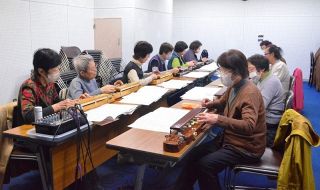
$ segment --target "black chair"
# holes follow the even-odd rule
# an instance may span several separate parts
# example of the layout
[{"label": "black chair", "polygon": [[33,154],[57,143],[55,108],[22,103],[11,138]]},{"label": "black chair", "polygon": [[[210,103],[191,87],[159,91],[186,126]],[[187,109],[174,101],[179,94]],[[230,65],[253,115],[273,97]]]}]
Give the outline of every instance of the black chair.
[{"label": "black chair", "polygon": [[74,70],[74,67],[72,61],[74,57],[78,56],[81,52],[81,51],[78,47],[74,46],[65,47],[67,46],[61,46],[60,55],[62,60],[62,64],[60,66],[60,70],[61,72],[65,72],[70,70]]},{"label": "black chair", "polygon": [[58,88],[57,89],[57,90],[59,94],[60,90],[68,88],[68,87],[73,79],[78,76],[77,75],[77,74],[75,70],[68,70],[70,71],[62,72],[60,73],[60,77],[55,83]]},{"label": "black chair", "polygon": [[313,85],[313,80],[314,70],[315,62],[314,53],[312,52],[310,52],[310,70],[309,79],[308,83],[310,87],[311,86]]},{"label": "black chair", "polygon": [[95,64],[96,62],[97,68],[98,70],[99,68],[100,62],[102,54],[102,51],[100,50],[85,50],[81,53],[84,54],[88,54],[92,56],[94,60]]},{"label": "black chair", "polygon": [[294,76],[290,76],[289,87],[289,91],[293,90],[294,85],[295,81],[295,77]]},{"label": "black chair", "polygon": [[240,186],[236,186],[235,183],[237,178],[240,173],[250,173],[269,177],[269,179],[274,179],[276,180],[278,175],[280,166],[282,159],[282,154],[279,152],[270,148],[266,148],[265,152],[264,153],[259,162],[251,164],[236,165],[228,170],[227,172],[226,170],[226,182],[225,184],[227,189],[256,189],[254,190],[261,189],[269,189],[267,188],[258,187]]},{"label": "black chair", "polygon": [[284,111],[288,110],[289,109],[293,108],[293,101],[294,95],[293,91],[289,91],[289,93],[288,91],[286,95],[285,104]]},{"label": "black chair", "polygon": [[[47,183],[44,177],[45,170],[45,166],[42,164],[45,163],[45,162],[40,155],[40,153],[36,153],[35,149],[37,149],[29,144],[22,144],[18,141],[14,142],[14,146],[9,159],[9,166],[6,172],[9,177],[11,177],[16,171],[20,172],[24,172],[17,168],[15,169],[16,164],[17,166],[17,161],[22,161],[20,167],[22,164],[25,165],[25,161],[31,161],[32,164],[37,164],[39,170],[41,175],[41,178],[43,189],[47,189]],[[17,121],[20,114],[18,112],[20,111],[17,106],[16,104],[13,109],[13,111],[12,116],[9,115],[7,116],[9,120],[12,119],[12,127],[16,127],[20,125]]]},{"label": "black chair", "polygon": [[122,58],[111,58],[110,61],[118,73],[122,73],[124,68],[123,69],[122,62]]}]

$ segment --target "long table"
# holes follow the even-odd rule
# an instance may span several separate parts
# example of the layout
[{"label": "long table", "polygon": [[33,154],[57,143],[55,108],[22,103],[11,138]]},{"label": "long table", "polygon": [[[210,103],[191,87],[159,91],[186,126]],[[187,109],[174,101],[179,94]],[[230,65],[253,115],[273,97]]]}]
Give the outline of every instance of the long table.
[{"label": "long table", "polygon": [[[6,138],[12,138],[19,141],[27,142],[29,148],[37,155],[39,168],[43,185],[43,189],[48,190],[54,189],[57,190],[66,188],[75,181],[76,150],[77,144],[76,138],[72,137],[59,142],[42,140],[28,135],[28,131],[35,127],[31,125],[23,125],[3,132]],[[127,126],[140,117],[160,107],[167,107],[174,104],[180,100],[180,96],[188,90],[196,86],[194,85],[201,86],[207,85],[210,80],[210,75],[203,78],[197,79],[183,77],[173,78],[180,80],[189,80],[193,82],[182,89],[176,90],[171,90],[158,101],[148,106],[139,106],[132,115],[126,116],[121,116],[119,119],[104,125],[91,125],[91,147],[93,164],[96,167],[100,165],[117,154],[119,151],[105,147],[106,141],[110,140],[129,130]],[[89,173],[92,169],[88,161],[85,173]]]},{"label": "long table", "polygon": [[[130,155],[136,164],[139,164],[135,186],[135,190],[142,190],[144,171],[149,164],[154,165],[173,166],[179,161],[185,157],[192,148],[199,144],[206,137],[209,130],[206,130],[198,135],[191,143],[187,145],[177,153],[173,153],[164,151],[163,147],[163,143],[167,134],[168,133],[133,128],[106,142],[106,148],[116,150],[124,153]],[[183,109],[183,103],[189,103],[201,105],[201,101],[183,100],[170,107]],[[214,88],[221,87],[222,94],[226,89],[222,87],[221,81],[218,79],[205,86]]]}]

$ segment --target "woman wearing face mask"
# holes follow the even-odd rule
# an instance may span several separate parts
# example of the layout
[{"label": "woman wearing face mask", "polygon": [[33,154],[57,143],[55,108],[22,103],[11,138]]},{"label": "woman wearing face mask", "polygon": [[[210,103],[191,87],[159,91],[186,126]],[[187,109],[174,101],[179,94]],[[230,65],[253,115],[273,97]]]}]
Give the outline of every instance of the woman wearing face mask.
[{"label": "woman wearing face mask", "polygon": [[198,114],[198,121],[207,123],[211,125],[216,124],[224,129],[222,138],[217,138],[204,144],[202,144],[193,149],[187,157],[187,161],[186,165],[178,179],[176,189],[186,190],[193,189],[194,183],[198,180],[199,185],[201,190],[205,190],[220,189],[218,174],[227,167],[237,164],[253,163],[259,160],[265,150],[266,142],[266,135],[265,112],[263,101],[260,91],[253,83],[248,80],[248,69],[246,57],[243,53],[237,50],[230,50],[220,55],[217,61],[220,67],[221,80],[224,85],[228,87],[226,93],[219,99],[211,101],[207,99],[203,100],[202,105],[203,107],[218,109],[218,111],[223,111],[223,114],[207,113]]},{"label": "woman wearing face mask", "polygon": [[60,74],[59,70],[59,66],[61,62],[61,58],[54,50],[48,49],[40,49],[35,52],[33,60],[34,71],[32,77],[23,82],[19,91],[18,103],[18,107],[22,116],[18,120],[18,124],[26,124],[34,122],[34,106],[41,106],[42,108],[43,116],[46,116],[67,108],[73,106],[76,102],[68,99],[60,102],[56,91],[54,82],[59,78]]},{"label": "woman wearing face mask", "polygon": [[264,56],[260,55],[252,55],[248,60],[248,68],[252,67],[250,74],[254,72],[256,76],[253,78],[257,80],[257,86],[261,93],[263,98],[266,111],[267,138],[267,146],[270,147],[274,144],[273,143],[279,122],[282,116],[284,108],[284,91],[282,87],[281,83],[277,76],[273,75],[269,68],[269,62]]}]

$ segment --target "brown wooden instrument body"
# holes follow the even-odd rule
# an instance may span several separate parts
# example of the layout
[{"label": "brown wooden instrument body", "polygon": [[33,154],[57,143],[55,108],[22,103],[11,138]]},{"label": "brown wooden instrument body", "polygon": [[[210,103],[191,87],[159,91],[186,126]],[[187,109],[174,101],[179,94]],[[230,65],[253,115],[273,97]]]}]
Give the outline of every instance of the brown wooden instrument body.
[{"label": "brown wooden instrument body", "polygon": [[136,83],[130,83],[119,86],[116,87],[116,92],[111,94],[102,94],[91,97],[84,99],[79,100],[80,103],[85,111],[98,107],[104,104],[115,102],[116,100],[133,92],[135,92],[139,90],[140,86],[139,82],[134,82]]},{"label": "brown wooden instrument body", "polygon": [[192,110],[178,121],[172,126],[170,128],[170,134],[165,136],[167,137],[166,138],[163,145],[165,151],[170,152],[178,152],[186,145],[193,141],[198,134],[202,132],[203,132],[204,128],[203,129],[204,123],[197,122],[196,115],[197,115],[205,110],[204,108],[197,108]]},{"label": "brown wooden instrument body", "polygon": [[114,100],[118,99],[122,97],[132,93],[133,92],[134,92],[138,91],[140,87],[140,83],[138,82],[133,82],[135,83],[130,83],[119,86],[116,87],[116,92],[112,94]]},{"label": "brown wooden instrument body", "polygon": [[173,78],[173,74],[170,72],[167,72],[159,74],[157,79],[153,80],[152,81],[150,84],[155,85],[159,84],[166,81],[171,80]]}]

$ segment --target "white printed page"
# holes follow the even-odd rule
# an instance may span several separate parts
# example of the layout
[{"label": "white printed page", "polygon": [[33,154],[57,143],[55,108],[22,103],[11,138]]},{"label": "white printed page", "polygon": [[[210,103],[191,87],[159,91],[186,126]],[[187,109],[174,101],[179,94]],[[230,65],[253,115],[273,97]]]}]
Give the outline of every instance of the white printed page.
[{"label": "white printed page", "polygon": [[170,127],[189,112],[189,110],[173,108],[169,108],[161,107],[160,108],[141,117],[128,127],[160,132],[170,133]]},{"label": "white printed page", "polygon": [[170,90],[161,87],[153,86],[144,86],[136,92],[134,93],[132,93],[124,97],[123,98],[120,102],[123,103],[128,104],[145,105],[149,105],[154,102],[155,102],[160,99],[163,95],[167,93]]},{"label": "white printed page", "polygon": [[167,81],[157,85],[158,86],[168,89],[180,89],[186,86],[191,83],[192,83],[192,81],[182,80],[170,80],[168,81]]},{"label": "white printed page", "polygon": [[135,105],[116,104],[106,104],[91,110],[85,112],[89,121],[99,122],[102,121],[108,117],[115,119],[121,115],[129,115],[133,113],[137,108],[139,106]]},{"label": "white printed page", "polygon": [[200,101],[206,98],[211,99],[213,99],[214,95],[222,88],[204,87],[194,87],[183,95],[181,97],[182,99],[191,100]]},{"label": "white printed page", "polygon": [[209,72],[194,71],[192,72],[191,72],[185,75],[183,75],[184,77],[195,78],[202,78],[210,74],[209,73]]}]

